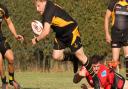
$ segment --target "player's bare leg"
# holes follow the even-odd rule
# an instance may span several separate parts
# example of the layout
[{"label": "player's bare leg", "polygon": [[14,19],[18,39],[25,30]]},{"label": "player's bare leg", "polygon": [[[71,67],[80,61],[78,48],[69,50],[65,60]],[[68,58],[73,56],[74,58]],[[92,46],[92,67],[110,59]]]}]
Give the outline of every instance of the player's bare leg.
[{"label": "player's bare leg", "polygon": [[9,77],[9,81],[10,85],[14,86],[14,89],[20,89],[20,84],[19,86],[18,81],[17,83],[14,77],[14,58],[12,50],[11,51],[10,49],[6,51],[5,56],[8,61],[8,67]]},{"label": "player's bare leg", "polygon": [[112,61],[113,68],[115,68],[115,69],[119,74],[119,60],[120,48],[112,48],[112,59],[113,63]]},{"label": "player's bare leg", "polygon": [[8,89],[8,85],[6,81],[6,77],[4,69],[3,65],[4,67],[3,62],[2,54],[0,52],[0,71],[2,83],[2,89]]},{"label": "player's bare leg", "polygon": [[124,48],[123,46],[125,58],[126,68],[126,80],[128,80],[128,46],[124,46]]},{"label": "player's bare leg", "polygon": [[71,61],[73,64],[73,69],[74,73],[76,73],[78,69],[78,62],[79,62],[77,57],[72,53],[70,52],[72,51],[64,51],[64,49],[60,50],[53,50],[53,57],[56,61],[57,60],[61,61],[59,60],[63,61],[61,60],[66,61]]},{"label": "player's bare leg", "polygon": [[63,55],[64,49],[61,50],[53,50],[53,52],[52,56],[54,60],[62,61],[64,57],[64,53]]}]

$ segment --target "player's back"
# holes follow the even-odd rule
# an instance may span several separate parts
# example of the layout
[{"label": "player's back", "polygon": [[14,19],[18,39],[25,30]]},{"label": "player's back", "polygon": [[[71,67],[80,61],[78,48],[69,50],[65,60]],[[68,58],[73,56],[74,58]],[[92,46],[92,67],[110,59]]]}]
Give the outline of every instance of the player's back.
[{"label": "player's back", "polygon": [[52,28],[56,33],[57,36],[63,36],[69,34],[74,30],[77,25],[76,21],[61,7],[58,5],[48,0],[46,6],[43,16],[44,17],[43,20],[45,22],[49,22],[50,23]]},{"label": "player's back", "polygon": [[100,67],[99,71],[97,75],[101,83],[101,84],[103,87],[107,85],[109,81],[108,80],[109,71],[107,67],[105,65],[101,64]]}]

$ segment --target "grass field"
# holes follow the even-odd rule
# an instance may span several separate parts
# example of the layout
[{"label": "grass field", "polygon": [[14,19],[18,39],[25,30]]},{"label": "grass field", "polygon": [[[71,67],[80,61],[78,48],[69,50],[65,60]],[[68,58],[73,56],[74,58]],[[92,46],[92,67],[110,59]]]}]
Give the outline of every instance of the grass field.
[{"label": "grass field", "polygon": [[[72,82],[73,78],[73,74],[74,76],[73,72],[50,72],[46,73],[42,72],[17,72],[16,71],[15,76],[17,80],[20,84],[22,88],[23,89],[82,89],[81,86],[84,83],[88,84],[86,83],[86,79],[83,79],[80,83],[76,84],[75,84]],[[121,70],[121,74],[124,74],[124,70]],[[13,89],[13,88],[9,86],[9,89]],[[128,88],[123,88],[126,89]]]},{"label": "grass field", "polygon": [[79,84],[73,84],[72,80],[73,76],[73,73],[71,72],[59,72],[53,73],[49,72],[51,73],[36,72],[16,72],[15,77],[16,75],[17,81],[22,85],[20,86],[24,88],[22,89],[81,89],[81,84],[84,82],[86,82],[82,80]]}]

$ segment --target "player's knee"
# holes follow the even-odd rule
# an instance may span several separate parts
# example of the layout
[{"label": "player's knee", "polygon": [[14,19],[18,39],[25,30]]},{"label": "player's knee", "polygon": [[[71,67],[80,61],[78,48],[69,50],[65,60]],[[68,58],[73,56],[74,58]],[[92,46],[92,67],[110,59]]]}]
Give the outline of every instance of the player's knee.
[{"label": "player's knee", "polygon": [[14,64],[14,58],[10,58],[8,61],[9,64]]},{"label": "player's knee", "polygon": [[59,55],[52,55],[53,59],[56,60],[63,60],[63,57]]}]

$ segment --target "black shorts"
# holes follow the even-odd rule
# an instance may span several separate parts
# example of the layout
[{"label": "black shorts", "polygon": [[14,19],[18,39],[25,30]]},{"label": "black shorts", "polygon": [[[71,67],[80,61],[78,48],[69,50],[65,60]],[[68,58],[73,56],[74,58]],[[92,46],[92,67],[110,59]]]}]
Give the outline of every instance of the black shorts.
[{"label": "black shorts", "polygon": [[124,30],[117,29],[113,27],[111,31],[112,42],[111,43],[112,48],[121,48],[123,46],[128,46],[128,29],[124,29]]},{"label": "black shorts", "polygon": [[64,49],[68,47],[70,48],[72,52],[75,52],[82,47],[82,45],[81,40],[79,36],[78,35],[72,44],[73,37],[71,38],[68,39],[70,40],[66,40],[66,41],[58,38],[56,37],[54,41],[54,47],[52,47],[56,50],[59,50]]},{"label": "black shorts", "polygon": [[4,59],[4,56],[7,50],[12,48],[10,47],[9,43],[4,40],[3,40],[1,41],[0,42],[0,52],[2,55]]}]

